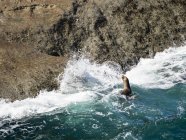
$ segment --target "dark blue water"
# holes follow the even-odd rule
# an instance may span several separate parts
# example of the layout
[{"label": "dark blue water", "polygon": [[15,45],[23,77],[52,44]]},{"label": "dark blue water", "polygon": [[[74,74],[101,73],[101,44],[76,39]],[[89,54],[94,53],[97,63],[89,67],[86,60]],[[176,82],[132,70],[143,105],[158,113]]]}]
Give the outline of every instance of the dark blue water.
[{"label": "dark blue water", "polygon": [[177,140],[186,139],[186,115],[185,111],[186,105],[186,84],[178,84],[169,89],[146,89],[135,86],[132,86],[134,93],[138,96],[133,100],[127,101],[122,96],[111,94],[109,90],[101,92],[106,96],[97,96],[94,100],[70,105],[62,109],[57,109],[54,111],[17,120],[7,121],[4,125],[0,127],[0,139],[5,139],[9,140],[18,139],[28,139],[47,140],[70,139],[74,140],[81,139],[92,139],[96,140],[105,139],[116,139],[121,140],[125,139],[132,140],[132,139],[155,140],[160,139],[165,140],[170,139]]}]

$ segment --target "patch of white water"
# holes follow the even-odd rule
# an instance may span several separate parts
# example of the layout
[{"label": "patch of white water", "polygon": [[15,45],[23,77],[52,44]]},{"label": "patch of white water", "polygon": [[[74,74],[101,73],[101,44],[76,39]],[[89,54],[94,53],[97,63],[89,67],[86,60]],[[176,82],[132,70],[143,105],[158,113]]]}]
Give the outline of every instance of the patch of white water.
[{"label": "patch of white water", "polygon": [[170,48],[161,53],[157,53],[154,58],[150,59],[141,59],[137,66],[132,69],[132,70],[127,72],[126,74],[130,80],[130,82],[136,85],[138,85],[145,88],[159,88],[166,89],[171,87],[178,83],[185,83],[186,81],[186,46],[182,46],[184,47],[174,48]]},{"label": "patch of white water", "polygon": [[83,102],[92,100],[96,95],[95,93],[101,90],[106,89],[115,85],[120,82],[121,82],[121,78],[119,78],[120,72],[121,72],[120,67],[116,64],[108,62],[101,65],[95,63],[91,63],[88,59],[84,58],[78,60],[74,59],[70,60],[65,70],[64,75],[59,76],[60,87],[59,90],[49,92],[45,91],[41,91],[39,95],[35,98],[28,98],[20,101],[10,102],[4,100],[0,100],[0,119],[20,119],[20,118],[32,115],[37,114],[48,112],[56,109],[65,107],[68,105],[73,104],[79,102]]},{"label": "patch of white water", "polygon": [[91,63],[89,59],[85,58],[82,58],[77,60],[74,59],[70,61],[69,62],[66,69],[65,70],[64,75],[58,77],[63,80],[59,80],[61,81],[60,88],[64,93],[75,93],[78,91],[90,90],[94,90],[96,91],[100,88],[102,89],[112,87],[121,82],[121,73],[122,73],[121,69],[119,65],[113,62],[107,62],[103,64],[101,64]]},{"label": "patch of white water", "polygon": [[74,94],[66,95],[62,94],[57,91],[48,92],[46,91],[41,91],[39,95],[35,98],[28,98],[20,101],[10,102],[3,100],[0,101],[0,119],[17,119],[28,116],[36,114],[38,114],[51,111],[56,109],[59,108],[64,107],[72,103],[74,103],[86,101],[90,100],[92,97],[91,93],[87,91],[88,92],[82,92]]}]

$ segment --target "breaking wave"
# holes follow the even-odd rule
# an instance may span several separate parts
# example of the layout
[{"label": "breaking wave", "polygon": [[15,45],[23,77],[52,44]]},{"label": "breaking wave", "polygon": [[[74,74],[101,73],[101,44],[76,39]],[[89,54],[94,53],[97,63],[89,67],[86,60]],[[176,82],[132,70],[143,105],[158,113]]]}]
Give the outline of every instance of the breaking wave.
[{"label": "breaking wave", "polygon": [[[118,64],[111,62],[107,62],[102,64],[98,64],[94,62],[90,62],[90,60],[83,57],[79,59],[74,58],[69,61],[63,75],[59,75],[58,79],[60,83],[60,89],[49,92],[45,91],[41,91],[39,95],[35,98],[28,98],[24,100],[12,102],[9,102],[3,99],[0,100],[0,119],[19,119],[28,116],[48,112],[60,108],[62,108],[74,103],[91,101],[98,96],[102,96],[104,100],[109,100],[109,95],[102,94],[102,91],[110,90],[112,95],[116,93],[122,89],[122,85],[121,76],[122,72],[120,67]],[[173,86],[178,83],[185,83],[186,79],[186,46],[183,47],[166,49],[164,52],[159,53],[152,59],[141,59],[138,65],[133,68],[132,70],[127,72],[126,74],[129,78],[132,85],[136,85],[141,86],[147,88],[169,88]]]},{"label": "breaking wave", "polygon": [[167,89],[179,83],[185,83],[186,81],[186,46],[182,46],[184,47],[174,48],[170,48],[161,53],[157,53],[154,58],[150,59],[141,59],[137,66],[132,69],[132,70],[127,72],[126,74],[129,78],[132,83],[146,88],[158,88]]}]

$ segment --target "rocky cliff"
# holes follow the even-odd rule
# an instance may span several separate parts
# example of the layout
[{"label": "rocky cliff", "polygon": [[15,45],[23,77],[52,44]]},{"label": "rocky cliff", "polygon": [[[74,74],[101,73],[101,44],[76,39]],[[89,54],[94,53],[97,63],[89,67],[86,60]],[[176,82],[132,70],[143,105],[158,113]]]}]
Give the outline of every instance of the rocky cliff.
[{"label": "rocky cliff", "polygon": [[[8,68],[10,73],[17,73],[18,81],[14,81],[14,83],[4,82],[9,80],[13,75],[4,74],[4,80],[0,79],[1,86],[0,97],[7,97],[24,98],[35,94],[41,89],[47,87],[52,90],[52,83],[45,84],[48,80],[53,78],[63,70],[65,65],[66,61],[72,52],[85,53],[100,63],[106,61],[114,61],[120,64],[125,72],[127,70],[133,65],[137,64],[137,63],[141,57],[153,57],[156,52],[161,51],[170,46],[179,46],[185,41],[186,35],[186,0],[159,0],[155,1],[151,0],[144,0],[142,1],[132,0],[54,0],[0,0],[0,36],[1,40],[5,40],[1,43],[0,58],[0,62],[7,63],[13,63],[14,66],[20,69],[14,69]],[[26,81],[21,83],[17,82],[22,80],[21,74],[23,71],[27,71]],[[22,63],[30,63],[31,66],[25,66],[26,70],[22,67],[18,66]],[[1,71],[5,71],[9,65],[5,66],[0,63]],[[4,52],[13,52],[15,57],[11,58]],[[41,74],[45,68],[48,69],[43,73],[41,78],[34,78]],[[27,84],[30,79],[33,79],[37,82],[33,82],[28,86]],[[21,61],[17,62],[19,58],[19,52],[22,52]],[[50,70],[46,67],[53,67],[57,65],[57,64],[61,65]],[[31,51],[33,55],[28,55]],[[58,62],[58,60],[63,59],[63,61]],[[7,96],[8,92],[12,96]],[[37,71],[37,74],[32,71]],[[16,43],[18,45],[12,45]],[[38,68],[41,63],[42,65]],[[13,90],[15,88],[18,90]],[[22,96],[17,96],[18,94]]]},{"label": "rocky cliff", "polygon": [[13,100],[36,96],[41,89],[45,89],[50,90],[56,89],[58,86],[57,80],[55,78],[64,70],[67,59],[65,56],[57,57],[43,53],[50,46],[49,39],[50,34],[49,30],[62,18],[65,12],[70,10],[72,5],[71,1],[63,0],[52,0],[54,1],[46,0],[1,0],[0,3],[0,98],[7,98]]}]

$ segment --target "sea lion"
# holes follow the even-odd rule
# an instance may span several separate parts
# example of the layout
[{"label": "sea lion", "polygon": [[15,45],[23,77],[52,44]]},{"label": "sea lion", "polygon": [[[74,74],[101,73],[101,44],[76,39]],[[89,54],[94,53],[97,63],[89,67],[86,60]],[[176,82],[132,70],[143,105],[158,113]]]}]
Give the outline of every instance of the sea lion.
[{"label": "sea lion", "polygon": [[122,95],[126,95],[128,97],[132,96],[132,92],[128,78],[126,76],[122,75],[123,85],[124,86],[122,91],[121,92]]}]

